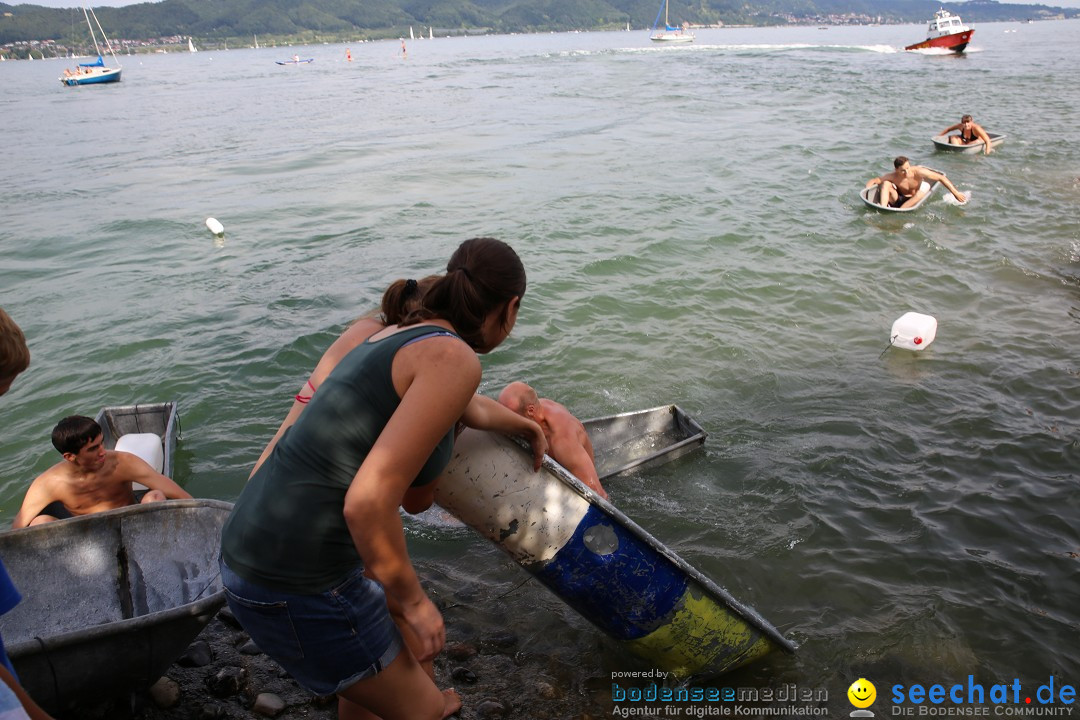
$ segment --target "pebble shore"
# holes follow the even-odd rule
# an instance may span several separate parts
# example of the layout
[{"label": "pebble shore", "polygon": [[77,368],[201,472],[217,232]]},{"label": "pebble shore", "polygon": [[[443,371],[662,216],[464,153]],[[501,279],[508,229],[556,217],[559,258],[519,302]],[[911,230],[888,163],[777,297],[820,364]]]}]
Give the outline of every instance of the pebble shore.
[{"label": "pebble shore", "polygon": [[[317,697],[298,685],[278,664],[260,651],[225,606],[163,677],[149,691],[61,717],[73,720],[256,720],[267,717],[282,720],[334,720],[337,716],[337,697]],[[465,720],[487,720],[498,718],[589,720],[610,717],[610,709],[603,705],[602,692],[610,687],[602,678],[582,678],[563,661],[525,651],[517,634],[496,621],[479,630],[469,621],[456,622],[453,612],[446,614],[448,644],[435,661],[436,679],[440,688],[454,687],[463,698],[463,708],[455,717]]]}]

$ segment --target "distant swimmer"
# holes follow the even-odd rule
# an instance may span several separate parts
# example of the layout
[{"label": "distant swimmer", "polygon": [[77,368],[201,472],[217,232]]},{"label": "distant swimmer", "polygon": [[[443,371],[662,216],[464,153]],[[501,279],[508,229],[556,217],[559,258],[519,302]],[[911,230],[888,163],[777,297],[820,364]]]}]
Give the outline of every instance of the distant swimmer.
[{"label": "distant swimmer", "polygon": [[403,59],[407,58],[407,51],[405,42],[403,38],[401,38],[401,47],[402,57]]},{"label": "distant swimmer", "polygon": [[927,192],[920,189],[923,179],[932,182],[938,181],[947,187],[960,204],[966,204],[967,199],[948,179],[945,175],[925,167],[910,165],[909,159],[903,156],[899,156],[894,159],[894,171],[868,181],[864,187],[881,186],[875,200],[880,205],[895,208],[904,208],[917,204]]},{"label": "distant swimmer", "polygon": [[[964,114],[959,123],[951,125],[940,133],[941,136],[948,136],[948,142],[953,145],[971,145],[981,141],[984,145],[983,153],[988,154],[993,151],[990,137],[980,125],[974,122],[971,114]],[[959,130],[959,134],[948,135],[955,130]]]},{"label": "distant swimmer", "polygon": [[347,48],[346,53],[346,58],[348,62],[352,61],[351,49]]}]

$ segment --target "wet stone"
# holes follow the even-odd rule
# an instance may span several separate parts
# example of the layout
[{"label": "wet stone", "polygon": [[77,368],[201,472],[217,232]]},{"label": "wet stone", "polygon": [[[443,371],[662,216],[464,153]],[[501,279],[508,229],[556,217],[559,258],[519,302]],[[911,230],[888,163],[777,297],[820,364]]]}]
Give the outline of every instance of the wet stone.
[{"label": "wet stone", "polygon": [[509,712],[509,708],[502,702],[494,699],[487,699],[480,703],[476,709],[477,717],[483,720],[490,718],[502,718],[507,716]]},{"label": "wet stone", "polygon": [[227,711],[221,703],[211,702],[203,705],[199,710],[198,720],[217,720],[227,717]]},{"label": "wet stone", "polygon": [[253,712],[268,717],[275,717],[285,709],[285,702],[278,696],[272,693],[263,692],[258,695],[252,708]]},{"label": "wet stone", "polygon": [[464,667],[457,667],[451,671],[451,676],[454,680],[470,684],[475,684],[478,679],[475,673]]},{"label": "wet stone", "polygon": [[465,603],[475,602],[483,598],[487,592],[486,588],[477,584],[473,584],[458,589],[455,593],[455,597],[457,601]]},{"label": "wet stone", "polygon": [[540,681],[536,683],[536,693],[542,698],[551,700],[559,698],[561,694],[554,686],[546,682]]},{"label": "wet stone", "polygon": [[243,654],[250,655],[257,655],[262,654],[262,652],[254,641],[249,639],[238,647],[238,651]]},{"label": "wet stone", "polygon": [[479,631],[470,623],[457,618],[451,618],[449,622],[448,628],[452,628],[454,637],[475,637]]},{"label": "wet stone", "polygon": [[203,667],[210,664],[213,660],[213,653],[208,643],[200,640],[192,643],[181,657],[177,660],[177,664],[183,667]]},{"label": "wet stone", "polygon": [[243,668],[236,666],[228,666],[209,676],[205,680],[207,688],[212,695],[223,698],[238,694],[245,688],[247,681],[247,673]]},{"label": "wet stone", "polygon": [[217,618],[226,624],[234,628],[239,629],[242,627],[228,606],[226,604],[218,613]]},{"label": "wet stone", "polygon": [[180,687],[178,683],[167,676],[160,677],[149,690],[149,694],[155,705],[160,708],[170,708],[177,704],[180,698]]},{"label": "wet stone", "polygon": [[447,645],[444,650],[446,657],[452,660],[461,661],[474,657],[479,653],[475,645],[464,643],[453,643]]},{"label": "wet stone", "polygon": [[518,644],[518,638],[514,633],[505,631],[499,631],[491,634],[484,639],[483,644],[487,647],[504,650],[512,648]]}]

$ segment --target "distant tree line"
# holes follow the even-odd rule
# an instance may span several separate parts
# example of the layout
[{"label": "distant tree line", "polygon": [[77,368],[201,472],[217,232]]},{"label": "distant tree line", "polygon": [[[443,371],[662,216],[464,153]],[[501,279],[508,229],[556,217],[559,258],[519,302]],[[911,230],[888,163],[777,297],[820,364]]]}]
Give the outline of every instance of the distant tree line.
[{"label": "distant tree line", "polygon": [[[133,39],[185,35],[205,40],[262,37],[285,37],[312,40],[389,37],[407,33],[410,26],[435,28],[439,34],[475,32],[532,32],[623,28],[628,23],[637,28],[652,26],[661,0],[162,0],[123,7],[94,9],[111,37]],[[993,0],[971,0],[961,3],[941,3],[933,0],[773,0],[670,0],[669,15],[672,22],[700,25],[777,25],[801,18],[810,19],[850,14],[892,22],[925,22],[940,6],[961,14],[966,22],[983,22],[1056,16],[1078,17],[1080,10],[1053,6],[1000,3]],[[0,3],[0,44],[38,40],[63,42],[86,33],[81,8],[60,9]]]}]

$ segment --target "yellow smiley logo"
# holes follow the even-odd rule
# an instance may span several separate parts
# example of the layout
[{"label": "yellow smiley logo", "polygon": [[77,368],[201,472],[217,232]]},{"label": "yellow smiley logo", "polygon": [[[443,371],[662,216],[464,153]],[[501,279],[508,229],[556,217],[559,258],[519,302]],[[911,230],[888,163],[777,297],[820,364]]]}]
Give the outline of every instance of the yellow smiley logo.
[{"label": "yellow smiley logo", "polygon": [[857,708],[866,708],[873,704],[876,698],[876,689],[874,685],[864,678],[858,678],[849,688],[847,693],[850,703]]}]

